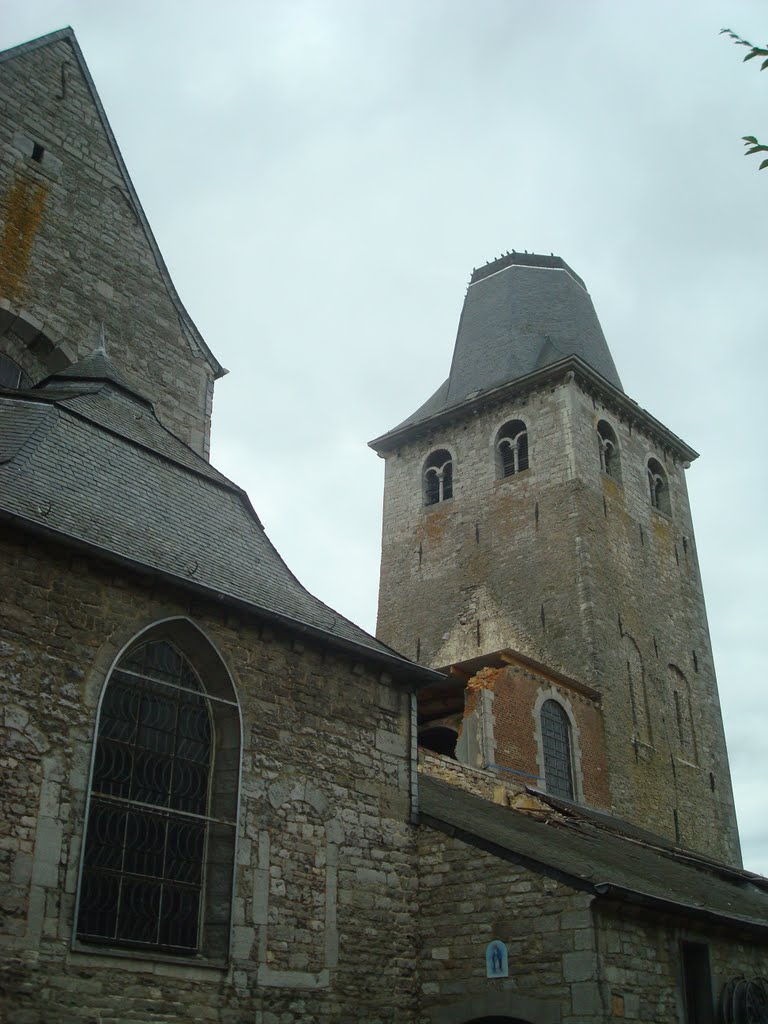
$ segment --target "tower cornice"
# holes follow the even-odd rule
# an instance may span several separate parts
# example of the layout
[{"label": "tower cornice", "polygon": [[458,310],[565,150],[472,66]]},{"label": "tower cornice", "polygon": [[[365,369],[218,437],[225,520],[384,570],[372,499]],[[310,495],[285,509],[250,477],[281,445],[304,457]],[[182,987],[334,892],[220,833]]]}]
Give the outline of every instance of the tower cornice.
[{"label": "tower cornice", "polygon": [[586,393],[592,397],[599,397],[603,404],[632,426],[641,429],[663,449],[683,463],[690,463],[698,457],[698,453],[626,394],[606,380],[578,356],[571,355],[536,371],[440,411],[416,423],[406,424],[370,441],[369,446],[382,456],[389,452],[469,415],[477,415],[496,404],[531,394],[572,380]]}]

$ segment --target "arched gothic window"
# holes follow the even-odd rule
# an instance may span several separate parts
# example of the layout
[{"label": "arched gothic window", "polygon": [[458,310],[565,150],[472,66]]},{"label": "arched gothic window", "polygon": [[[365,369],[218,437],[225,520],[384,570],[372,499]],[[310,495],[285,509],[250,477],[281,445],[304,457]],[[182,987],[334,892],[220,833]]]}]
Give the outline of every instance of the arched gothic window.
[{"label": "arched gothic window", "polygon": [[668,515],[671,514],[671,508],[667,478],[664,470],[658,461],[652,458],[647,462],[647,472],[650,500],[651,506]]},{"label": "arched gothic window", "polygon": [[544,702],[541,711],[541,725],[544,761],[544,779],[547,792],[566,799],[574,800],[574,791],[570,723],[563,707],[557,701],[550,699]]},{"label": "arched gothic window", "polygon": [[28,387],[31,383],[29,378],[19,366],[8,356],[0,351],[0,388],[7,389],[19,389]]},{"label": "arched gothic window", "polygon": [[446,500],[452,497],[453,476],[452,467],[452,459],[450,453],[446,450],[441,449],[434,452],[426,460],[423,477],[424,501],[425,505],[432,505]]},{"label": "arched gothic window", "polygon": [[495,445],[496,451],[497,477],[502,478],[511,476],[529,468],[528,449],[528,436],[525,422],[518,420],[513,420],[503,425],[498,432]]},{"label": "arched gothic window", "polygon": [[102,697],[90,789],[76,930],[78,941],[185,955],[199,954],[218,959],[227,955],[230,924],[231,887],[234,864],[240,735],[238,710],[227,674],[221,670],[207,687],[191,662],[169,637],[144,641],[129,651],[111,672]]},{"label": "arched gothic window", "polygon": [[621,482],[621,469],[619,451],[616,435],[611,426],[604,420],[600,420],[597,427],[601,471]]}]

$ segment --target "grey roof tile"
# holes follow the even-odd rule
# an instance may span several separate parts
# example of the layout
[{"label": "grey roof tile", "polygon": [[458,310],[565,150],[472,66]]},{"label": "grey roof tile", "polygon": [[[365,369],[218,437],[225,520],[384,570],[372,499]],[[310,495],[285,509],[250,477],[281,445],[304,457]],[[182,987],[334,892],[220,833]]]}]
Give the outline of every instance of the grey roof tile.
[{"label": "grey roof tile", "polygon": [[417,676],[435,675],[410,663],[306,591],[287,567],[265,533],[244,492],[179,441],[157,421],[149,403],[108,380],[81,379],[77,382],[50,378],[45,385],[28,392],[0,392],[0,453],[0,512],[17,519],[173,577],[288,620],[397,663],[401,670]]},{"label": "grey roof tile", "polygon": [[590,297],[582,281],[561,258],[529,254],[509,254],[474,272],[466,295],[460,320],[449,377],[431,398],[412,415],[379,439],[416,425],[435,415],[570,356],[577,356],[617,389],[623,388]]},{"label": "grey roof tile", "polygon": [[419,804],[422,815],[465,835],[512,854],[513,858],[572,879],[578,886],[600,893],[636,895],[659,901],[768,929],[768,880],[718,864],[661,843],[658,849],[651,842],[610,832],[584,817],[561,817],[553,813],[546,821],[492,802],[429,776],[419,775]]}]

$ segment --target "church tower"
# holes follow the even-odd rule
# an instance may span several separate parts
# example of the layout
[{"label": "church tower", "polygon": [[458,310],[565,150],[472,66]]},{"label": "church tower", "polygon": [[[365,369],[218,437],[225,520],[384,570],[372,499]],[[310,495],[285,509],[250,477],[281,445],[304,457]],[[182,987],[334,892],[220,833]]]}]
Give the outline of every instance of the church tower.
[{"label": "church tower", "polygon": [[696,452],[625,394],[585,284],[561,258],[512,253],[474,271],[466,294],[448,380],[412,416],[370,444],[386,461],[378,638],[427,666],[449,670],[462,692],[427,695],[420,704],[421,734],[437,735],[454,712],[460,721],[457,757],[470,758],[468,716],[486,712],[472,763],[517,773],[553,795],[578,800],[715,858],[738,863],[739,849],[727,756],[685,478]]}]

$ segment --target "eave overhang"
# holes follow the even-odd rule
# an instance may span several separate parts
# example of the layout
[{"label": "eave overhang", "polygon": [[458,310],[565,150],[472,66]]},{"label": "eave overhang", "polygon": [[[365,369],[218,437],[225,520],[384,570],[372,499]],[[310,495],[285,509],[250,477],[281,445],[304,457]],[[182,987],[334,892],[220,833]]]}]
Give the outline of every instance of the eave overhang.
[{"label": "eave overhang", "polygon": [[386,433],[369,442],[369,447],[382,456],[466,416],[476,414],[494,404],[573,380],[588,394],[600,398],[606,407],[613,409],[621,419],[640,428],[682,463],[689,463],[698,458],[698,453],[653,416],[608,381],[577,356],[569,356],[539,370],[440,411],[416,423],[411,423]]},{"label": "eave overhang", "polygon": [[336,635],[304,621],[294,618],[156,566],[133,559],[111,549],[49,527],[37,521],[0,508],[0,522],[42,541],[58,545],[116,566],[146,579],[157,581],[182,590],[214,603],[231,607],[260,620],[313,639],[327,646],[378,664],[397,682],[413,690],[443,681],[445,677],[439,672],[413,663],[394,652],[388,654]]}]

